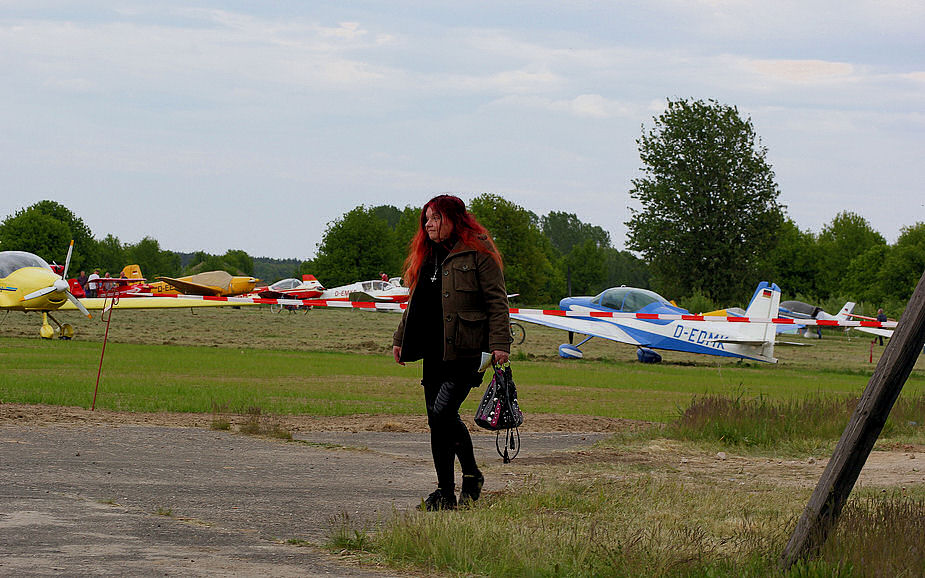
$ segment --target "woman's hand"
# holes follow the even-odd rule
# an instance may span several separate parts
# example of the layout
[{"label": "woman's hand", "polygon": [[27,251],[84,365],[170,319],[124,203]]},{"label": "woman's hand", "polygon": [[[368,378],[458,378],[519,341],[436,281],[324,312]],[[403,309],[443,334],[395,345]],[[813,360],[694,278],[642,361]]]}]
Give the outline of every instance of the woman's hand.
[{"label": "woman's hand", "polygon": [[492,352],[493,358],[493,363],[497,365],[503,365],[508,362],[509,358],[509,353],[501,350],[495,350]]},{"label": "woman's hand", "polygon": [[401,352],[401,347],[399,346],[393,346],[393,357],[396,363],[397,363],[404,366],[406,364],[400,360]]}]

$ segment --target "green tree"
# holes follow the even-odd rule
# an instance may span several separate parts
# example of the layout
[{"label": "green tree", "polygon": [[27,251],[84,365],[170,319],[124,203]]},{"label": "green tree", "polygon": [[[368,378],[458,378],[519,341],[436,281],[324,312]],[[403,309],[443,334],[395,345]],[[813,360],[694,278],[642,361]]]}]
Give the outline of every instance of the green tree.
[{"label": "green tree", "polygon": [[242,250],[228,250],[224,255],[223,259],[227,266],[233,269],[233,274],[254,276],[254,259]]},{"label": "green tree", "polygon": [[537,215],[494,194],[484,194],[470,201],[469,210],[490,232],[496,243],[504,261],[504,274],[508,293],[520,293],[519,301],[527,303],[548,303],[559,298],[564,292],[564,279],[552,262],[555,257],[555,250],[549,240],[540,232]]},{"label": "green tree", "polygon": [[[35,211],[26,211],[19,212],[7,218],[0,227],[0,250],[17,250],[30,252],[40,256],[48,262],[57,261],[63,263],[71,237],[70,231],[66,224],[55,218]],[[71,262],[74,263],[74,255]]]},{"label": "green tree", "polygon": [[774,248],[773,244],[783,219],[783,209],[778,202],[779,190],[767,158],[767,149],[761,145],[750,119],[742,119],[736,108],[709,101],[669,100],[666,111],[655,119],[655,126],[637,140],[645,176],[633,180],[629,195],[640,203],[641,209],[631,209],[632,216],[628,222],[628,249],[640,252],[651,267],[653,282],[661,292],[681,297],[699,290],[722,302],[740,301],[757,284],[763,255]]},{"label": "green tree", "polygon": [[112,276],[118,276],[127,263],[126,262],[125,248],[118,238],[110,234],[97,243],[97,260],[91,266],[100,268],[102,274],[108,271]]},{"label": "green tree", "polygon": [[96,243],[89,229],[82,220],[61,204],[48,200],[44,200],[8,216],[0,225],[0,250],[19,250],[35,253],[49,262],[53,261],[63,264],[66,258],[68,248],[71,240],[75,241],[71,262],[71,271],[75,271],[82,267],[91,266],[96,257]]},{"label": "green tree", "polygon": [[180,255],[167,250],[161,250],[158,241],[150,237],[146,237],[134,245],[125,245],[125,259],[128,264],[138,264],[147,279],[152,279],[157,276],[177,277],[181,272]]},{"label": "green tree", "polygon": [[611,243],[609,234],[603,228],[582,222],[575,214],[569,213],[552,211],[541,218],[541,229],[561,255],[567,255],[575,246],[583,243],[588,240],[593,241],[599,248],[608,247]]},{"label": "green tree", "polygon": [[843,211],[836,216],[831,223],[825,226],[819,236],[817,241],[821,257],[822,268],[819,289],[822,297],[826,298],[838,293],[852,260],[865,253],[873,246],[885,246],[886,242],[882,235],[874,230],[866,219],[855,213],[848,211]]},{"label": "green tree", "polygon": [[604,283],[607,277],[607,247],[602,247],[594,240],[589,238],[573,246],[563,261],[570,275],[570,281],[572,293],[578,295],[595,295],[604,289]]},{"label": "green tree", "polygon": [[301,262],[299,259],[278,259],[263,257],[256,257],[254,260],[254,270],[253,275],[258,278],[270,283],[286,278],[299,278]]},{"label": "green tree", "polygon": [[856,301],[865,302],[871,304],[883,302],[892,292],[886,289],[882,280],[884,264],[891,249],[888,245],[872,245],[868,250],[852,259],[845,272],[840,284],[841,293]]},{"label": "green tree", "polygon": [[605,248],[604,255],[605,280],[602,289],[624,285],[633,287],[650,288],[650,276],[649,269],[646,263],[628,251],[622,251],[612,248]]},{"label": "green tree", "polygon": [[402,213],[397,207],[390,205],[380,205],[370,209],[371,213],[386,222],[390,228],[394,230],[398,224],[401,217]]},{"label": "green tree", "polygon": [[421,225],[420,220],[421,212],[420,208],[410,206],[406,206],[403,210],[394,230],[395,236],[395,243],[401,258],[398,269],[394,271],[390,270],[386,272],[391,276],[401,275],[403,272],[402,266],[410,248],[410,243],[417,231]]},{"label": "green tree", "polygon": [[303,263],[302,272],[314,274],[325,286],[332,287],[366,279],[376,278],[382,271],[399,271],[401,262],[404,257],[395,241],[395,233],[386,221],[379,217],[374,210],[360,205],[336,220],[328,224],[315,260]]},{"label": "green tree", "polygon": [[209,271],[226,271],[230,273],[234,273],[234,269],[228,265],[222,257],[202,251],[198,251],[193,253],[192,257],[182,270],[183,275],[187,276]]},{"label": "green tree", "polygon": [[925,269],[925,222],[919,222],[914,225],[903,228],[897,241],[885,256],[877,276],[879,289],[883,297],[901,301],[908,301],[912,294]]},{"label": "green tree", "polygon": [[790,218],[786,218],[779,230],[774,252],[770,250],[766,256],[770,275],[769,280],[773,281],[781,287],[785,299],[792,299],[799,295],[812,299],[819,297],[822,271],[821,252],[814,234],[809,231],[802,231]]}]

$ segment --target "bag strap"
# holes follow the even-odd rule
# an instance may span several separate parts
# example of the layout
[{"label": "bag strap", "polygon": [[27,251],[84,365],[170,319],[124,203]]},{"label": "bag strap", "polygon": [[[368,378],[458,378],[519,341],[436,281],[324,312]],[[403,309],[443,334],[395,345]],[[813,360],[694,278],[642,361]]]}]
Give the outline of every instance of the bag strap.
[{"label": "bag strap", "polygon": [[[496,431],[496,449],[498,453],[502,458],[504,463],[510,463],[519,453],[521,445],[519,431],[519,427],[505,428],[505,435],[504,444],[501,443],[501,431]],[[510,361],[500,364],[496,364],[493,360],[492,364],[496,373],[501,373],[505,378],[501,386],[504,390],[504,400],[507,412],[511,415],[514,413],[509,382],[506,377],[505,370],[509,370],[510,366]]]}]

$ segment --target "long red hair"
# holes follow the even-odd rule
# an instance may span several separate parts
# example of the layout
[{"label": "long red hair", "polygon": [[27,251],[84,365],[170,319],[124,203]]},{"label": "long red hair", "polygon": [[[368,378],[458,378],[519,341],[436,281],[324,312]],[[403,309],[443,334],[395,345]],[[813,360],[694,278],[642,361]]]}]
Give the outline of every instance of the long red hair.
[{"label": "long red hair", "polygon": [[426,233],[425,226],[427,220],[426,213],[429,207],[434,212],[440,214],[443,220],[449,220],[453,227],[452,238],[460,240],[464,244],[481,252],[491,255],[498,265],[503,268],[501,256],[487,229],[478,222],[472,214],[468,212],[462,200],[452,195],[442,194],[433,198],[422,207],[419,228],[409,245],[409,253],[404,263],[403,281],[412,291],[416,285],[422,264],[433,257],[435,244]]}]

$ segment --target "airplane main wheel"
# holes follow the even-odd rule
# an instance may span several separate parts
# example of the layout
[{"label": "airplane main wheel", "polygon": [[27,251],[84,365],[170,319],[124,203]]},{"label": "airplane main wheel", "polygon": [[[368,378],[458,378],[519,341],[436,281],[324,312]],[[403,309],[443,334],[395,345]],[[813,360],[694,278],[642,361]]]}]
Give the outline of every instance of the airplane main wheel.
[{"label": "airplane main wheel", "polygon": [[640,362],[645,363],[657,363],[661,362],[662,358],[660,354],[653,350],[648,348],[640,347],[637,350],[637,357]]},{"label": "airplane main wheel", "polygon": [[583,354],[578,347],[570,344],[561,344],[558,349],[559,356],[566,359],[581,359],[583,356]]},{"label": "airplane main wheel", "polygon": [[73,338],[75,332],[73,327],[69,324],[64,324],[61,328],[59,336],[60,339],[64,339],[69,340]]},{"label": "airplane main wheel", "polygon": [[45,323],[40,330],[40,334],[43,339],[50,339],[54,337],[55,330],[49,325]]}]

